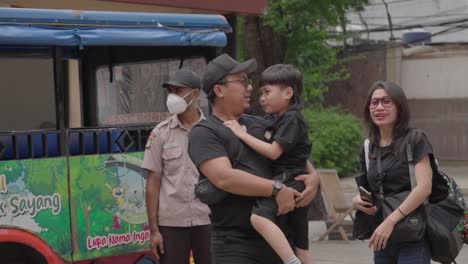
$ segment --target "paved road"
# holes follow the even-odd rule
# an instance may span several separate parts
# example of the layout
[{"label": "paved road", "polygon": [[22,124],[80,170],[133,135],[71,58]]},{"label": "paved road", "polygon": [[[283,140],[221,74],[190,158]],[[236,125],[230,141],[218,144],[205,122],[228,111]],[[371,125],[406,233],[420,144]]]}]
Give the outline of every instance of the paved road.
[{"label": "paved road", "polygon": [[[319,242],[314,240],[311,244],[310,249],[316,261],[316,264],[360,264],[373,263],[372,256],[372,250],[367,248],[367,243],[363,241],[354,241],[323,241]],[[468,245],[465,245],[456,260],[458,264],[468,264]]]}]

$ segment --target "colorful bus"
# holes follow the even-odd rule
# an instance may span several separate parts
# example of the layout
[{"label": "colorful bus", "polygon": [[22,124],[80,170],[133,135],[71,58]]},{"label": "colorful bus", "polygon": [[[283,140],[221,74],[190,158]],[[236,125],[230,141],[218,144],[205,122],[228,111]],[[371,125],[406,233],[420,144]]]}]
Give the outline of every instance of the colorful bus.
[{"label": "colorful bus", "polygon": [[[217,15],[173,14],[0,8],[0,263],[153,263],[144,257],[149,254],[149,234],[145,204],[145,173],[140,167],[147,138],[154,125],[169,116],[165,104],[166,92],[160,85],[178,68],[188,68],[201,74],[209,60],[215,57],[227,43],[226,33],[232,30],[224,17]],[[206,98],[201,101],[201,108],[206,112],[208,105]]]}]

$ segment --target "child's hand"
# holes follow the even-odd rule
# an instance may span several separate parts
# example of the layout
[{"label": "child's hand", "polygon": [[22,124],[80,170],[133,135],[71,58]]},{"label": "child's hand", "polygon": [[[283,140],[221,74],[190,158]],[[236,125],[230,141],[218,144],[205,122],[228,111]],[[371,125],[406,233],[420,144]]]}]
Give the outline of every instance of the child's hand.
[{"label": "child's hand", "polygon": [[237,137],[241,137],[243,135],[247,133],[247,130],[245,126],[239,124],[237,120],[230,120],[225,122],[224,121],[224,125],[231,129],[233,132]]}]

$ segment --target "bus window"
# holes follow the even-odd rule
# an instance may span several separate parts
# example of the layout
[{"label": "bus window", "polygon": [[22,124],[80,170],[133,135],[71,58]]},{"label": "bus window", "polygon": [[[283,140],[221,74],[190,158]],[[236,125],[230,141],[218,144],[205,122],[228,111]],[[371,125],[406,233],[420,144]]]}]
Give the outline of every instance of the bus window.
[{"label": "bus window", "polygon": [[[169,116],[166,106],[166,91],[161,86],[169,77],[171,73],[175,72],[179,67],[181,63],[180,59],[167,59],[147,62],[118,64],[112,66],[112,77],[108,66],[102,66],[98,68],[96,73],[98,125],[102,126],[144,124],[151,124],[159,122],[165,119]],[[205,70],[206,64],[206,60],[202,57],[194,58],[184,59],[182,67],[193,71],[201,76]],[[206,115],[208,109],[208,103],[205,95],[202,91],[200,102],[200,106]]]},{"label": "bus window", "polygon": [[39,129],[55,129],[56,125],[55,104],[53,70],[53,60],[49,58],[30,58],[4,57],[0,59],[1,100],[0,105],[0,131],[36,130]]}]

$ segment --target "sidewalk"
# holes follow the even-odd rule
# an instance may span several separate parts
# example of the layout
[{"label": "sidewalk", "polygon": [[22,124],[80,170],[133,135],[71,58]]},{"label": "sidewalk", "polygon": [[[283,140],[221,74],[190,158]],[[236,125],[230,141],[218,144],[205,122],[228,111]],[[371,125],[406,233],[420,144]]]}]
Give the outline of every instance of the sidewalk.
[{"label": "sidewalk", "polygon": [[[346,242],[347,241],[338,241],[313,241],[310,245],[310,250],[316,261],[316,264],[369,264],[373,263],[373,251],[367,247],[367,241],[359,241],[355,240]],[[460,264],[468,263],[468,245],[465,245],[456,260]]]},{"label": "sidewalk", "polygon": [[[367,247],[367,241],[352,240],[352,241],[329,240],[317,242],[318,237],[326,231],[325,221],[309,221],[309,231],[310,249],[315,259],[317,264],[356,264],[373,263],[373,251]],[[440,165],[440,170],[444,172],[455,180],[464,192],[466,201],[468,201],[468,162],[452,161],[442,161]],[[353,177],[340,178],[340,183],[345,195],[346,200],[351,204],[352,197],[358,193],[356,185]],[[457,263],[468,263],[468,245],[465,245],[457,259]]]}]

